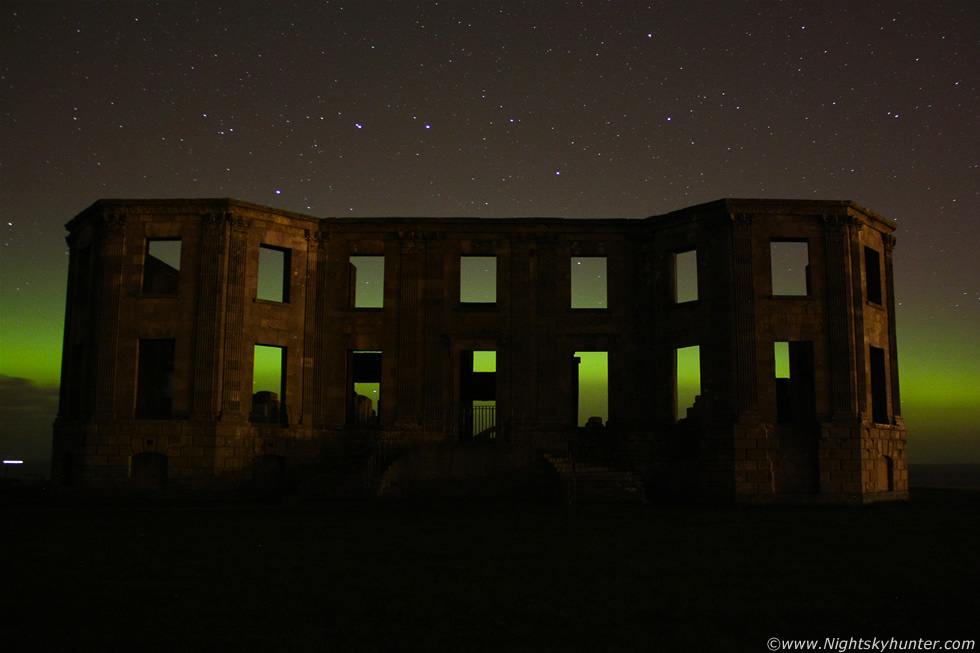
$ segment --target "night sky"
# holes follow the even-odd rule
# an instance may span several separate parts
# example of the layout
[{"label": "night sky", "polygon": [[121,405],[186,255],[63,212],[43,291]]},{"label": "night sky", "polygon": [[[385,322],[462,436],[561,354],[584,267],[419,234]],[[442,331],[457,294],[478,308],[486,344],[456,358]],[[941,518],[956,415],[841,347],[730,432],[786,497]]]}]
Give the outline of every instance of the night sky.
[{"label": "night sky", "polygon": [[903,414],[910,429],[910,462],[980,462],[980,264],[976,242],[980,207],[980,1],[920,2],[627,1],[269,2],[0,2],[0,455],[34,460],[47,457],[57,396],[67,268],[64,223],[98,198],[230,197],[321,217],[430,216],[641,218],[724,197],[853,200],[897,222],[896,291]]}]

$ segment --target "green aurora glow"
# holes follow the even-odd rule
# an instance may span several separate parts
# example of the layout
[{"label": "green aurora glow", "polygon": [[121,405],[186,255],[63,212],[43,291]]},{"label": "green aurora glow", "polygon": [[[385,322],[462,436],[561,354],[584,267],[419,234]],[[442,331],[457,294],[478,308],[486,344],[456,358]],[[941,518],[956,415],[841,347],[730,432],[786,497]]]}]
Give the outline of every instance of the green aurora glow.
[{"label": "green aurora glow", "polygon": [[[913,316],[898,306],[898,333],[903,417],[909,429],[911,459],[919,463],[948,462],[980,462],[980,402],[978,398],[978,371],[980,367],[980,348],[976,335],[966,323],[940,322],[929,316]],[[59,263],[34,271],[28,283],[0,262],[0,376],[27,379],[37,392],[49,398],[60,382],[60,372],[67,268],[65,259]],[[50,426],[55,416],[56,406],[45,404],[36,410],[21,405],[1,405],[0,426],[4,433],[4,456],[28,459],[44,458],[50,453]],[[586,363],[582,368],[585,387],[594,387],[601,374]],[[694,376],[686,373],[681,365],[682,379]]]}]

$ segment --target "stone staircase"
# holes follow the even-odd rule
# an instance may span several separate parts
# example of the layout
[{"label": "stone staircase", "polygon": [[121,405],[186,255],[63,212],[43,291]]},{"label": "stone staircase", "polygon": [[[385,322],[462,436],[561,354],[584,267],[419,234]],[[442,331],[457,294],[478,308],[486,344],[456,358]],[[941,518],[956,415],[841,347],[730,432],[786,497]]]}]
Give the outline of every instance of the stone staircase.
[{"label": "stone staircase", "polygon": [[347,499],[362,499],[371,496],[373,490],[370,469],[373,451],[370,445],[348,446],[332,447],[317,468],[308,470],[304,475],[304,480],[297,492],[301,498],[312,500]]},{"label": "stone staircase", "polygon": [[640,481],[634,477],[632,472],[612,467],[574,461],[569,457],[545,454],[545,458],[561,477],[563,492],[566,502],[625,503],[646,503],[645,491]]}]

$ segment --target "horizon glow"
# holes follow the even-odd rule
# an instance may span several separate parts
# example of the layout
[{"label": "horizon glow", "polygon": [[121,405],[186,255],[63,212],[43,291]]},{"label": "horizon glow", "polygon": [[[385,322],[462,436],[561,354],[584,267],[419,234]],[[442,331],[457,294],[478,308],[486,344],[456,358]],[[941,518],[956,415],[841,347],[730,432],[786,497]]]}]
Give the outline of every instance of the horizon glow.
[{"label": "horizon glow", "polygon": [[[937,319],[933,316],[911,314],[898,299],[898,334],[902,416],[909,430],[911,462],[980,462],[980,404],[976,398],[977,371],[980,367],[980,346],[968,323]],[[0,258],[0,293],[0,376],[27,381],[38,397],[56,397],[60,379],[67,269],[66,263],[38,269],[32,278],[33,302],[20,301],[24,291],[10,285],[6,267]],[[50,434],[57,407],[47,399],[28,410],[19,395],[6,401],[7,419],[0,420],[0,444],[6,443],[3,452],[14,458],[31,460],[50,455]],[[275,369],[275,362],[263,363],[260,353],[258,364],[261,378],[266,364]],[[259,381],[263,385],[275,386],[275,379],[266,375],[269,381]],[[681,365],[681,374],[690,377],[690,368]]]}]

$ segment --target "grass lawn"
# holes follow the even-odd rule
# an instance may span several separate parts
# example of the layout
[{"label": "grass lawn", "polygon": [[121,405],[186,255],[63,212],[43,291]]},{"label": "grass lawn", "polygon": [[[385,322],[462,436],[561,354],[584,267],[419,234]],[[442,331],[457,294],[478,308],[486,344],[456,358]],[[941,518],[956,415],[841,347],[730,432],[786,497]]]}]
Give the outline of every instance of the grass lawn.
[{"label": "grass lawn", "polygon": [[162,504],[61,501],[0,496],[2,532],[2,619],[6,650],[426,650],[765,651],[768,637],[979,639],[980,541],[980,491],[914,490],[909,503],[848,507],[782,507],[626,506],[495,503]]}]

